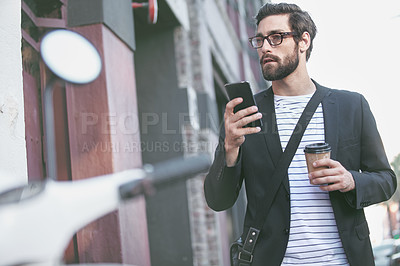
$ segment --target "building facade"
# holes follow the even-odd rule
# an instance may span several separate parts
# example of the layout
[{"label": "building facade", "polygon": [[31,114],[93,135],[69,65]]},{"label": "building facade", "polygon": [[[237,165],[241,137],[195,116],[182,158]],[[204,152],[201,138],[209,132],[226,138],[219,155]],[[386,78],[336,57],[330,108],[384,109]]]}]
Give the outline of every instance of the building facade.
[{"label": "building facade", "polygon": [[[0,64],[1,118],[7,127],[0,132],[1,140],[8,149],[3,149],[1,167],[11,173],[6,180],[9,184],[45,179],[47,175],[43,90],[52,75],[41,60],[39,52],[40,41],[45,33],[57,28],[66,28],[80,33],[92,42],[101,54],[103,69],[98,79],[88,85],[56,84],[55,97],[57,180],[78,180],[161,162],[176,157],[185,157],[205,152],[212,157],[217,141],[227,97],[224,88],[225,83],[249,80],[254,92],[267,88],[260,72],[257,54],[248,44],[248,37],[253,36],[255,28],[253,16],[265,0],[158,0],[158,19],[156,24],[149,23],[148,8],[132,9],[132,0],[5,0],[0,4],[2,28],[6,35],[0,43],[1,51],[13,50],[4,54],[5,61]],[[205,265],[229,265],[229,245],[241,232],[246,198],[242,194],[232,210],[216,213],[207,207],[203,194],[203,174],[185,181],[178,182],[160,189],[150,197],[141,197],[124,203],[118,210],[89,224],[75,235],[66,251],[64,260],[69,263],[112,262],[139,265]],[[6,155],[13,149],[13,156]],[[3,74],[6,69],[12,73]]]}]

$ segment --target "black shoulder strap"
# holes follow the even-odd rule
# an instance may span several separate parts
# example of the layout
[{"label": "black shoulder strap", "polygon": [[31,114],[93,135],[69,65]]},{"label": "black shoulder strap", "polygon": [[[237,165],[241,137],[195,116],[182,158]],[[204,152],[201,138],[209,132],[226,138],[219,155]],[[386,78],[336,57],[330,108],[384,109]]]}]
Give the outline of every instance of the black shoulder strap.
[{"label": "black shoulder strap", "polygon": [[288,175],[288,168],[292,160],[307,127],[318,106],[327,94],[329,89],[322,87],[318,87],[318,88],[306,106],[292,134],[283,154],[282,154],[274,171],[268,193],[266,193],[262,201],[264,203],[258,205],[254,227],[250,227],[243,245],[243,249],[241,253],[242,263],[247,263],[249,266],[252,259],[252,254],[261,229],[265,221],[271,207],[272,203],[284,177]]}]

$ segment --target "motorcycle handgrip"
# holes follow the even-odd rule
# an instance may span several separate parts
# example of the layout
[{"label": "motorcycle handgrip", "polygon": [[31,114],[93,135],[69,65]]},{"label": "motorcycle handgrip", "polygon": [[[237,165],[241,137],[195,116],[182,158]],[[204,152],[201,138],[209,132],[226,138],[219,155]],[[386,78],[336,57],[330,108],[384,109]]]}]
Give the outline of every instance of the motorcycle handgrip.
[{"label": "motorcycle handgrip", "polygon": [[119,187],[119,192],[122,200],[132,198],[138,195],[146,193],[149,189],[162,187],[181,180],[190,178],[197,174],[207,171],[211,164],[209,155],[201,154],[200,155],[192,156],[185,158],[176,158],[154,164],[148,164],[143,167],[147,174],[145,178],[128,182],[129,183],[124,184]]}]

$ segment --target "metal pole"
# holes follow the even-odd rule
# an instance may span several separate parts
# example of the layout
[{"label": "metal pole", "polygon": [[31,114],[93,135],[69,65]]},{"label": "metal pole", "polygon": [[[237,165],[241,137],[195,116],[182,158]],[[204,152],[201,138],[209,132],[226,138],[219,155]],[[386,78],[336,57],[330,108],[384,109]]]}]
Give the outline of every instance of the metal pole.
[{"label": "metal pole", "polygon": [[44,111],[45,117],[45,137],[46,141],[47,173],[47,177],[57,181],[57,168],[55,136],[54,114],[53,91],[54,90],[53,86],[55,82],[54,78],[49,80],[46,86],[44,94],[44,101],[45,107]]}]

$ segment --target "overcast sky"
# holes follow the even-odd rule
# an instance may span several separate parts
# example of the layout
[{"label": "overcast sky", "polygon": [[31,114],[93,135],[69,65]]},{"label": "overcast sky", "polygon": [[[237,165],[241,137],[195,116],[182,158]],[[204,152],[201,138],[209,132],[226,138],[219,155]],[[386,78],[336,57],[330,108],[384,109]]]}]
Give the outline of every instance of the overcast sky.
[{"label": "overcast sky", "polygon": [[301,8],[309,12],[317,26],[318,30],[317,36],[314,42],[314,47],[308,65],[310,76],[322,85],[334,88],[345,89],[362,93],[369,103],[374,114],[390,163],[400,151],[400,55],[400,0],[382,0],[378,1],[368,0],[297,0],[295,1],[286,1],[298,4]]}]

